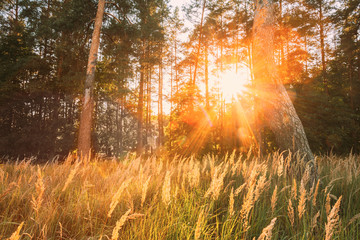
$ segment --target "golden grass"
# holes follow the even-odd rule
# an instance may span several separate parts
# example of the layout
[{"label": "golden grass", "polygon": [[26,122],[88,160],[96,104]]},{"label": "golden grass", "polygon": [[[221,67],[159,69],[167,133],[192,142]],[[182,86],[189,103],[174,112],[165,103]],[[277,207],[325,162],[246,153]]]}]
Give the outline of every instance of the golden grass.
[{"label": "golden grass", "polygon": [[258,240],[262,240],[271,239],[272,237],[272,231],[276,222],[277,218],[275,218],[277,217],[273,218],[268,226],[263,229],[261,234],[258,239]]},{"label": "golden grass", "polygon": [[300,220],[305,212],[305,207],[307,195],[306,189],[305,189],[304,185],[301,185],[300,191],[300,195],[298,209],[299,218]]},{"label": "golden grass", "polygon": [[232,216],[233,216],[235,212],[234,211],[234,191],[232,187],[231,190],[229,198],[229,207],[228,211],[231,217]]},{"label": "golden grass", "polygon": [[32,164],[29,160],[13,163],[0,164],[0,239],[255,239],[360,239],[360,201],[360,157],[354,155],[344,158],[334,156],[318,157],[319,180],[307,190],[306,178],[299,174],[302,164],[299,155],[293,154],[286,157],[278,153],[263,159],[252,157],[251,153],[243,156],[234,153],[221,157],[211,155],[200,158],[171,158],[163,156],[144,159],[130,156],[122,160],[108,160],[94,159],[81,161],[70,156],[64,163],[51,163],[43,165]]},{"label": "golden grass", "polygon": [[10,236],[11,237],[7,239],[11,240],[19,240],[21,236],[20,233],[20,232],[24,224],[24,222],[22,222],[18,227],[14,233]]},{"label": "golden grass", "polygon": [[271,208],[273,214],[274,212],[276,207],[277,201],[277,185],[276,185],[271,198]]},{"label": "golden grass", "polygon": [[113,228],[112,236],[111,240],[117,240],[119,236],[119,231],[125,223],[128,218],[129,215],[131,211],[131,209],[129,209],[116,223],[114,230]]},{"label": "golden grass", "polygon": [[334,234],[339,224],[340,217],[339,215],[340,205],[342,197],[341,195],[340,197],[335,204],[331,210],[327,217],[327,222],[325,228],[325,233],[326,231],[325,238],[326,240],[330,240]]},{"label": "golden grass", "polygon": [[287,208],[287,212],[289,220],[291,224],[291,226],[294,226],[295,218],[295,214],[291,199],[290,198],[288,204]]}]

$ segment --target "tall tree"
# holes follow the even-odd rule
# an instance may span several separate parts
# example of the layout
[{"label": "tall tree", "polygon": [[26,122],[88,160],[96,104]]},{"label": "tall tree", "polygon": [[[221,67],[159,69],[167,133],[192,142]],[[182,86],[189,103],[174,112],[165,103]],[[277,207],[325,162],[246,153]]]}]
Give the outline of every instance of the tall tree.
[{"label": "tall tree", "polygon": [[206,3],[206,0],[203,0],[202,10],[201,13],[201,17],[199,29],[199,39],[198,43],[197,50],[195,57],[195,67],[194,72],[193,83],[195,86],[196,81],[196,77],[198,64],[198,60],[200,56],[200,51],[202,43],[202,36],[204,15]]},{"label": "tall tree", "polygon": [[261,127],[266,126],[274,133],[277,144],[281,151],[287,151],[298,152],[304,155],[304,160],[310,168],[312,177],[316,175],[316,166],[314,161],[314,157],[308,143],[303,126],[299,118],[284,86],[279,78],[276,67],[274,57],[274,29],[275,25],[274,6],[273,0],[257,0],[255,14],[253,30],[253,55],[254,67],[255,87],[257,96],[256,113],[256,117],[261,119]]},{"label": "tall tree", "polygon": [[105,5],[105,0],[99,0],[97,12],[96,16],[90,51],[88,61],[86,77],[84,87],[84,95],[82,109],[80,118],[80,122],[78,142],[78,147],[79,153],[85,156],[90,153],[91,145],[91,131],[93,118],[94,98],[93,100],[94,85],[97,57],[100,40],[100,32],[102,24]]}]

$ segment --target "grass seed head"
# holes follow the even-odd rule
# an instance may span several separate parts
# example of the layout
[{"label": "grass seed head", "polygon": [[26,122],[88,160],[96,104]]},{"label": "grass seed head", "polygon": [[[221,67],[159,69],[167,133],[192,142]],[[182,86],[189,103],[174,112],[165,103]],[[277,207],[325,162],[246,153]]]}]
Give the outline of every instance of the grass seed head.
[{"label": "grass seed head", "polygon": [[169,205],[171,200],[171,172],[169,171],[167,171],[165,176],[164,183],[162,189],[162,200],[165,205]]},{"label": "grass seed head", "polygon": [[305,188],[303,184],[301,184],[300,191],[300,196],[298,208],[299,219],[301,219],[303,215],[305,212],[306,199],[307,197],[306,198],[307,193]]},{"label": "grass seed head", "polygon": [[255,192],[254,194],[255,188],[255,184],[253,183],[254,184],[250,185],[247,193],[243,201],[243,203],[240,212],[241,219],[243,226],[244,231],[247,231],[249,227],[248,225],[249,221],[249,216],[250,212],[254,206],[255,200]]},{"label": "grass seed head", "polygon": [[127,188],[129,184],[132,179],[131,176],[130,178],[122,183],[117,192],[113,195],[112,200],[110,204],[109,210],[107,216],[108,217],[110,218],[112,214],[112,213],[119,202],[120,197],[123,191]]},{"label": "grass seed head", "polygon": [[229,212],[230,216],[233,216],[234,214],[234,192],[232,187],[231,190],[229,198]]},{"label": "grass seed head", "polygon": [[200,239],[202,228],[204,218],[205,212],[204,214],[204,210],[202,210],[199,215],[197,221],[196,227],[195,230],[195,234],[194,239],[196,240]]},{"label": "grass seed head", "polygon": [[320,215],[320,211],[318,211],[312,219],[311,223],[311,227],[312,231],[316,228],[317,224],[317,219],[318,219]]},{"label": "grass seed head", "polygon": [[205,194],[205,197],[209,197],[211,196],[213,200],[219,199],[218,198],[223,187],[223,181],[225,176],[227,172],[226,167],[220,175],[220,167],[222,166],[217,166],[219,167],[216,167],[212,177],[212,180],[209,188]]},{"label": "grass seed head", "polygon": [[291,199],[289,199],[288,207],[287,210],[289,219],[292,226],[294,226],[295,214]]},{"label": "grass seed head", "polygon": [[338,213],[340,209],[340,205],[342,197],[341,195],[331,210],[327,217],[327,222],[325,226],[325,240],[330,240],[334,234],[339,224],[339,222],[340,218]]},{"label": "grass seed head", "polygon": [[234,193],[235,196],[238,196],[242,191],[245,187],[247,183],[244,183],[236,189]]},{"label": "grass seed head", "polygon": [[360,218],[360,213],[357,214],[351,218],[347,225],[347,227],[354,223],[356,220]]},{"label": "grass seed head", "polygon": [[20,232],[24,224],[24,222],[22,222],[18,227],[16,231],[10,236],[11,237],[7,239],[9,240],[19,240],[21,236],[20,233]]},{"label": "grass seed head", "polygon": [[45,189],[45,184],[44,186],[42,174],[40,169],[38,166],[38,176],[37,180],[35,184],[36,196],[34,195],[32,195],[32,199],[31,203],[33,208],[38,215],[38,213],[39,211],[43,201],[43,197]]},{"label": "grass seed head", "polygon": [[326,214],[329,215],[331,207],[330,202],[331,201],[330,197],[330,193],[327,193],[326,198],[325,208],[326,210]]},{"label": "grass seed head", "polygon": [[119,236],[119,231],[125,223],[128,218],[129,215],[131,211],[131,209],[129,209],[116,223],[116,225],[113,230],[112,235],[112,236],[111,240],[117,240]]},{"label": "grass seed head", "polygon": [[316,201],[318,193],[320,180],[317,181],[317,182],[313,196],[313,198],[312,202],[313,206],[316,206]]},{"label": "grass seed head", "polygon": [[151,177],[150,175],[144,184],[143,183],[142,190],[141,202],[141,206],[142,208],[144,203],[145,203],[147,192],[148,187]]},{"label": "grass seed head", "polygon": [[276,207],[277,199],[277,185],[276,185],[271,198],[271,205],[272,213],[274,213]]},{"label": "grass seed head", "polygon": [[76,163],[75,167],[71,170],[69,175],[66,181],[62,190],[63,193],[67,188],[68,186],[72,181],[75,175],[76,174],[81,163],[80,161]]},{"label": "grass seed head", "polygon": [[258,239],[259,240],[270,240],[272,236],[272,231],[276,222],[277,218],[275,218],[277,217],[273,218],[268,226],[263,229],[261,234]]},{"label": "grass seed head", "polygon": [[292,197],[295,201],[297,198],[297,183],[295,179],[293,179],[292,190],[291,188]]}]

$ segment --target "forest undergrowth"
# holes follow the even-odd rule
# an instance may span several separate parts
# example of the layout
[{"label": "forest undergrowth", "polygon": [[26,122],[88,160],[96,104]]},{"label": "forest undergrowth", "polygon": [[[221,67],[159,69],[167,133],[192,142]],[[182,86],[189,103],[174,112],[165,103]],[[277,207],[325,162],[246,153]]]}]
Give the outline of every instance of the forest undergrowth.
[{"label": "forest undergrowth", "polygon": [[54,162],[41,165],[33,164],[31,160],[3,163],[0,167],[0,239],[194,239],[360,239],[360,157],[352,154],[346,157],[329,156],[317,157],[319,180],[311,184],[298,154],[286,156],[276,153],[260,160],[254,157],[250,152],[246,155],[230,154],[221,157],[213,155],[186,158],[176,157],[151,157],[146,159],[131,157],[121,160],[106,160],[96,159],[79,161],[71,155],[62,163]]}]

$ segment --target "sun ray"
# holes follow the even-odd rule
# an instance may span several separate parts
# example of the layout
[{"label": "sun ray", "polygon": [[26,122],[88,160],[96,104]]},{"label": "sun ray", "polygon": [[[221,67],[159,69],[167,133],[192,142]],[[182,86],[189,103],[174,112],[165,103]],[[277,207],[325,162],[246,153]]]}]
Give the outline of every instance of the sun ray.
[{"label": "sun ray", "polygon": [[248,92],[247,87],[250,83],[250,73],[248,68],[243,67],[237,70],[235,68],[231,68],[223,72],[219,77],[219,84],[220,90],[223,94],[223,96],[226,102],[231,102],[233,98],[235,98],[235,100],[238,95],[240,95],[244,94],[247,90]]}]

